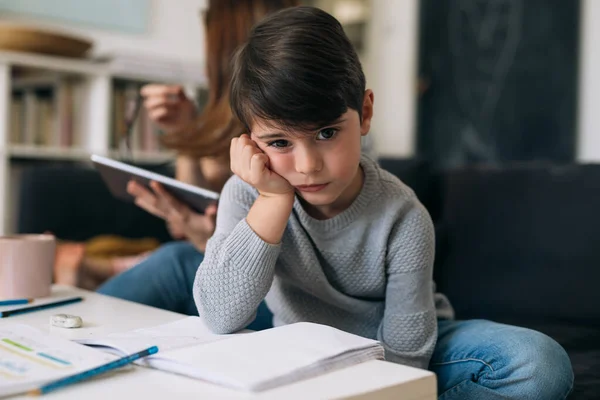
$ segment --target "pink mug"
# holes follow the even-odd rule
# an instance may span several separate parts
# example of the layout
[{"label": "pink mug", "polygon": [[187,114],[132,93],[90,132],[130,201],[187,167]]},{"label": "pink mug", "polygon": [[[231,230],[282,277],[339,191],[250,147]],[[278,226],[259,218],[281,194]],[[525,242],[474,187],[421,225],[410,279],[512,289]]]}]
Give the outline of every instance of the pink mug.
[{"label": "pink mug", "polygon": [[45,234],[25,234],[21,235],[0,236],[0,299],[36,298],[50,296],[56,247],[56,240],[53,235]]}]

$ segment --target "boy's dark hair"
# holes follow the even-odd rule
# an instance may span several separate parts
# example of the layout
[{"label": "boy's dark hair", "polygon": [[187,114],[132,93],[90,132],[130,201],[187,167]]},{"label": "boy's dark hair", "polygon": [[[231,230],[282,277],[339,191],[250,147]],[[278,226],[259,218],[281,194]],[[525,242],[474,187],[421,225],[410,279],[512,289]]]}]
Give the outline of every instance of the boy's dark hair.
[{"label": "boy's dark hair", "polygon": [[314,7],[301,6],[281,10],[265,18],[254,27],[246,44],[239,49],[234,59],[230,99],[233,112],[249,132],[253,119],[258,118],[284,127],[310,130],[325,126],[335,121],[350,108],[361,114],[365,87],[365,78],[358,56],[339,22],[326,12]]}]

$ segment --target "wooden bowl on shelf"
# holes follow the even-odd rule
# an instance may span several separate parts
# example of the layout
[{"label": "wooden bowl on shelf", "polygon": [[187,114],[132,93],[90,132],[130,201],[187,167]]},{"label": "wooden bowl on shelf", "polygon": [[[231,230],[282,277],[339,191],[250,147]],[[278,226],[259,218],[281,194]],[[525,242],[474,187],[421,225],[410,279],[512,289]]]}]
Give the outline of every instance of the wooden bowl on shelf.
[{"label": "wooden bowl on shelf", "polygon": [[77,58],[83,57],[92,46],[92,42],[83,38],[71,36],[72,35],[23,26],[10,24],[0,24],[0,50],[16,51],[42,54],[66,57]]}]

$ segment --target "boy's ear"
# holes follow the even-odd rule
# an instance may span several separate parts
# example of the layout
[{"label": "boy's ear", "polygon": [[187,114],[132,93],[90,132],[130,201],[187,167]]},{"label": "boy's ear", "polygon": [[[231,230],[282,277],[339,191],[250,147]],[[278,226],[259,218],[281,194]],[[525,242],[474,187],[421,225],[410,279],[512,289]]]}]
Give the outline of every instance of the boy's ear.
[{"label": "boy's ear", "polygon": [[363,100],[362,110],[361,131],[361,135],[365,136],[369,133],[373,114],[374,95],[372,89],[366,89]]}]

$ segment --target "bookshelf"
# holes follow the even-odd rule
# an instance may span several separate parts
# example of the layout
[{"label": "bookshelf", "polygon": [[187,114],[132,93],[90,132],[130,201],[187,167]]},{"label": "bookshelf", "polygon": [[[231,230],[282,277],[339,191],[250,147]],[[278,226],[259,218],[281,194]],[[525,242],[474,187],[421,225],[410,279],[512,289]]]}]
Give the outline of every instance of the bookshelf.
[{"label": "bookshelf", "polygon": [[[94,153],[110,157],[123,159],[124,153],[119,150],[119,134],[123,123],[124,109],[143,84],[150,82],[175,83],[184,85],[187,92],[193,96],[207,87],[200,68],[156,62],[147,68],[116,65],[114,61],[94,61],[15,52],[0,51],[0,191],[0,234],[14,233],[15,216],[17,215],[18,169],[24,160],[52,162],[63,161],[89,163],[89,156]],[[150,122],[143,111],[139,116],[131,138],[132,149],[131,158],[135,163],[161,163],[173,158],[173,154],[161,148],[158,141],[159,132]]]}]

